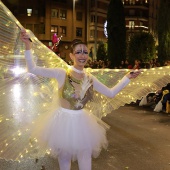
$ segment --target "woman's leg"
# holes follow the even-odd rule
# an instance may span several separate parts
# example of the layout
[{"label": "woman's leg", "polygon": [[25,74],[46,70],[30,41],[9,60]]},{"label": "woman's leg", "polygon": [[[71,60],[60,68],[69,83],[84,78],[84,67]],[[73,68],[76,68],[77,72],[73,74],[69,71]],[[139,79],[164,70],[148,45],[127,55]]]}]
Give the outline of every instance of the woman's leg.
[{"label": "woman's leg", "polygon": [[58,159],[60,170],[70,170],[71,166],[71,155],[70,155],[67,153],[60,153],[58,157]]},{"label": "woman's leg", "polygon": [[86,151],[82,152],[78,154],[78,159],[77,157],[78,160],[79,170],[91,170],[91,153]]}]

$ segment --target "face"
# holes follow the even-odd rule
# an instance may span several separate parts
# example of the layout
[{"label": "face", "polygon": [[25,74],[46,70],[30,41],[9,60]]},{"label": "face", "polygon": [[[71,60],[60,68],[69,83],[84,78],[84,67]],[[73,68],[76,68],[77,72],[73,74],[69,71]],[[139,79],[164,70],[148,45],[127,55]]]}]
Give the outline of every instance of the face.
[{"label": "face", "polygon": [[135,60],[135,64],[138,64],[139,63],[138,60]]},{"label": "face", "polygon": [[70,56],[74,63],[74,66],[77,67],[84,67],[88,60],[88,50],[86,45],[82,44],[78,44],[78,46],[77,44],[73,50],[73,53],[70,53]]},{"label": "face", "polygon": [[126,59],[125,63],[128,64],[128,61]]}]

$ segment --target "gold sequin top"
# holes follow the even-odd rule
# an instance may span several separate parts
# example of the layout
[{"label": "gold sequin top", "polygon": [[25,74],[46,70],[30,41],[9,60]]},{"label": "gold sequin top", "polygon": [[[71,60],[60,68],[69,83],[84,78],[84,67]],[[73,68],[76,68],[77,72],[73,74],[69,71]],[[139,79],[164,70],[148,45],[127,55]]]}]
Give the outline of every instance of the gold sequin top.
[{"label": "gold sequin top", "polygon": [[80,80],[77,79],[73,77],[67,72],[64,85],[63,86],[60,90],[59,93],[60,98],[62,98],[69,102],[71,111],[72,110],[79,110],[83,108],[88,101],[92,100],[93,96],[93,91],[92,80],[89,75],[85,75],[84,79]]}]

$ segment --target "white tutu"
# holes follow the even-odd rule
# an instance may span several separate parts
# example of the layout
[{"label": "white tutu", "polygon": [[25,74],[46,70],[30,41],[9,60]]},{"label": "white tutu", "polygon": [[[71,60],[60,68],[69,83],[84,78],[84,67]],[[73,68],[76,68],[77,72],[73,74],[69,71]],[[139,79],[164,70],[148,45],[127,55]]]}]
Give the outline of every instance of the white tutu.
[{"label": "white tutu", "polygon": [[88,153],[90,152],[93,157],[97,157],[99,154],[102,148],[107,148],[108,143],[106,137],[106,130],[108,127],[108,125],[88,112],[87,110],[70,110],[62,108],[59,108],[54,112],[50,115],[47,115],[47,117],[44,117],[40,124],[36,124],[36,131],[34,134],[42,146],[46,148],[51,150],[51,154],[54,156],[58,156],[59,154],[64,152],[69,154],[72,156],[72,160],[76,160],[77,159],[77,155],[81,152],[87,151]]}]

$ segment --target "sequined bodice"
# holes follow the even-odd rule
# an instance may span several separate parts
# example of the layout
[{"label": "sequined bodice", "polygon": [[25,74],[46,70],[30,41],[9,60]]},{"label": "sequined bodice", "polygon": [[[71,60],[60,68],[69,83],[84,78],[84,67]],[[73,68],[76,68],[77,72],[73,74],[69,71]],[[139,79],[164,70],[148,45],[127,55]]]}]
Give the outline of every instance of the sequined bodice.
[{"label": "sequined bodice", "polygon": [[69,102],[70,108],[70,109],[75,110],[77,110],[82,109],[89,100],[92,100],[93,96],[93,91],[92,80],[89,75],[87,75],[81,80],[76,79],[73,77],[68,73],[67,73],[64,85],[63,86],[60,90],[60,97],[64,99],[68,102]]}]

